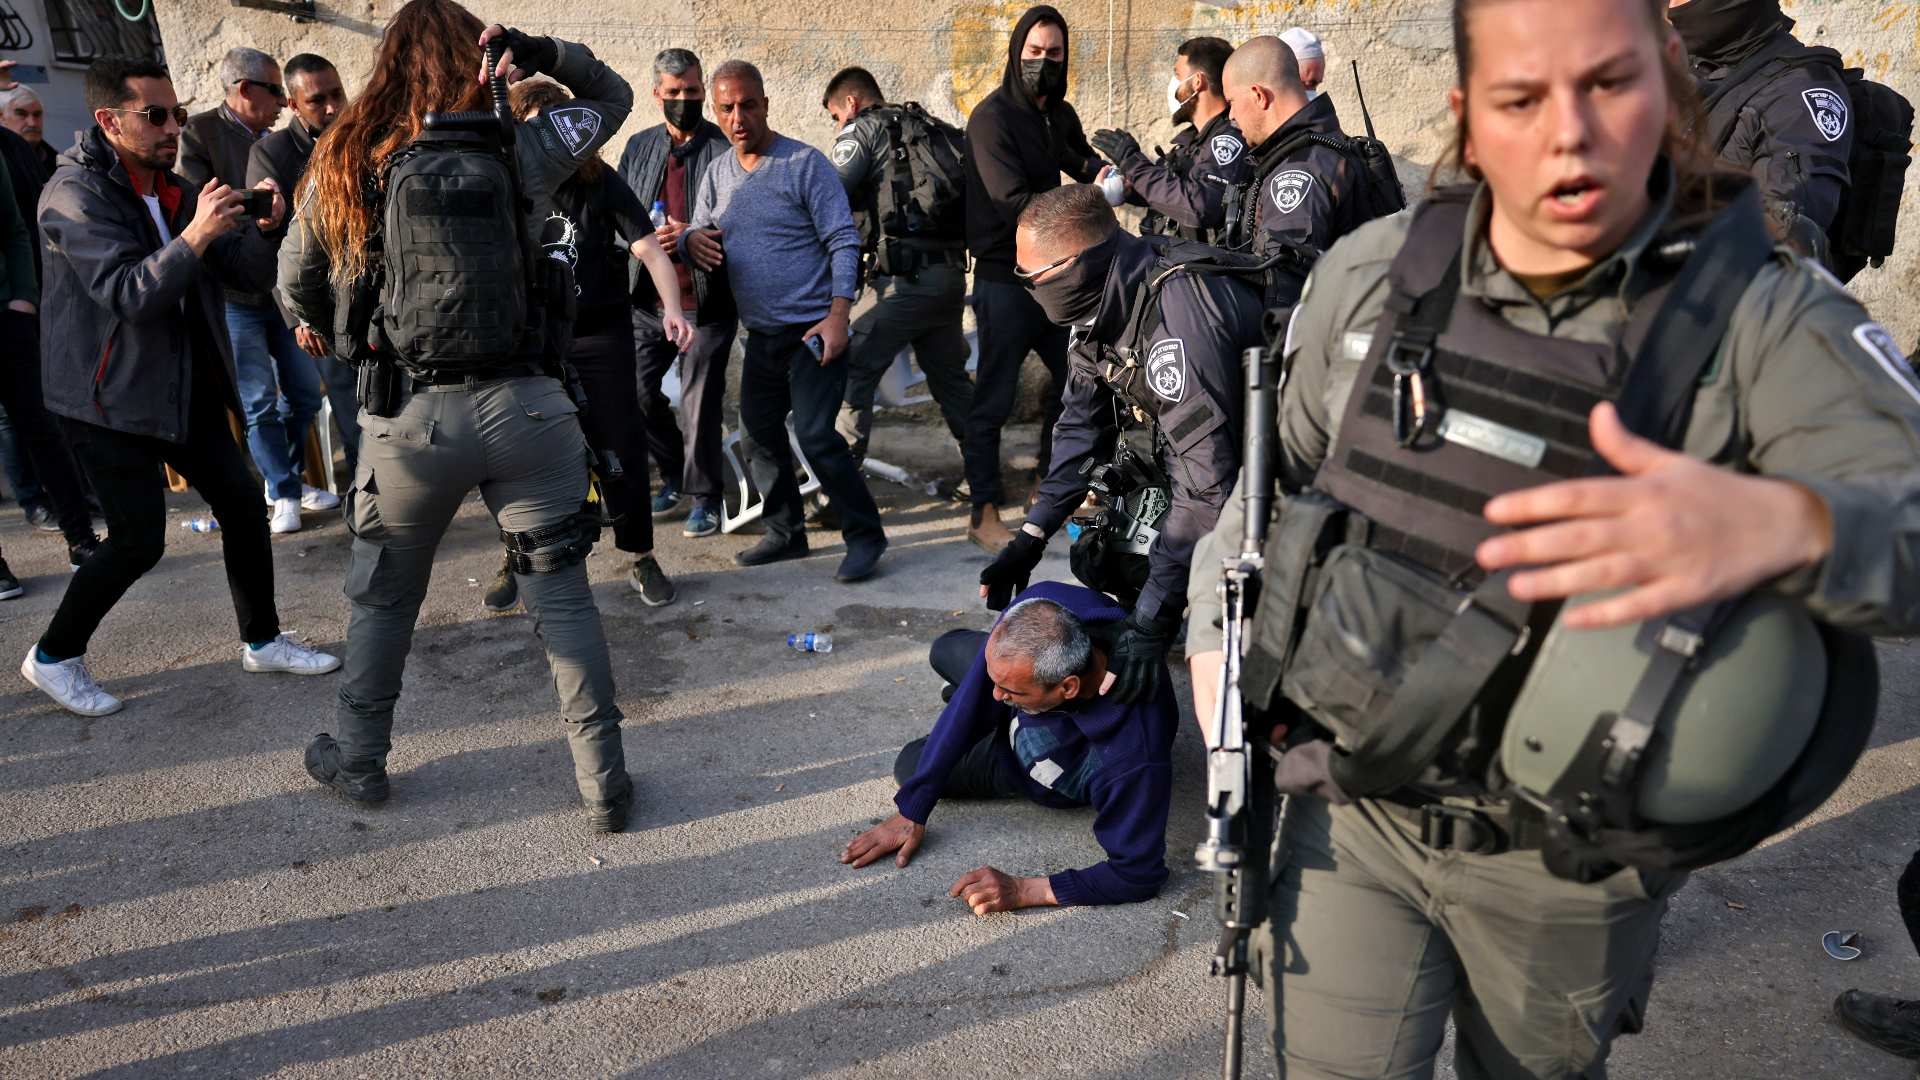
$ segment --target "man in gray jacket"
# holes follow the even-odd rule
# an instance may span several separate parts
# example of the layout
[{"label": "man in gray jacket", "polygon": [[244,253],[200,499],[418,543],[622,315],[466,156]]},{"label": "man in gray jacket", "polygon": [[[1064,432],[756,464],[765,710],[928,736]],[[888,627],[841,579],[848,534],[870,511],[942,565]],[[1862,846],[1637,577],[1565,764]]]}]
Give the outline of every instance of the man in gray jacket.
[{"label": "man in gray jacket", "polygon": [[222,183],[202,188],[171,174],[185,117],[165,68],[150,60],[105,59],[92,64],[85,84],[95,123],[66,154],[41,199],[39,222],[47,247],[43,296],[45,399],[103,507],[110,535],[78,569],[44,635],[25,657],[21,673],[67,710],[92,717],[117,711],[122,703],[95,683],[83,658],[93,631],[131,585],[160,560],[167,525],[160,465],[169,465],[195,487],[222,523],[222,547],[240,631],[244,670],[312,675],[336,670],[339,660],[282,636],[275,606],[269,535],[258,491],[227,426],[227,413],[238,406],[220,285],[262,280],[270,274],[269,250],[259,229],[277,225],[286,204],[276,195],[270,216],[247,224],[240,194]]},{"label": "man in gray jacket", "polygon": [[[722,484],[721,442],[722,408],[729,359],[738,324],[727,275],[701,269],[679,248],[700,186],[710,164],[730,151],[724,133],[701,114],[707,96],[698,57],[687,49],[669,48],[655,56],[653,95],[664,122],[631,136],[618,162],[621,176],[645,205],[658,206],[669,222],[654,235],[676,264],[684,313],[695,328],[695,342],[682,352],[665,336],[650,278],[636,260],[631,264],[632,316],[641,389],[640,402],[649,455],[658,466],[661,479],[652,507],[656,519],[668,519],[687,509],[683,536],[700,537],[718,533]],[[661,389],[665,375],[679,360],[682,422],[676,425],[671,403]]]}]

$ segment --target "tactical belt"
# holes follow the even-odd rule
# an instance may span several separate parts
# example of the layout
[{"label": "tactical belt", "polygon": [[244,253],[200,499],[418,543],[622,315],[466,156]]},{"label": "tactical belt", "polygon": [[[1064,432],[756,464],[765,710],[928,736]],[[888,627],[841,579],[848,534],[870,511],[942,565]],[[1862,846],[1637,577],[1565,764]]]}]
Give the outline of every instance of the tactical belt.
[{"label": "tactical belt", "polygon": [[540,376],[545,374],[538,366],[531,364],[516,364],[482,373],[455,374],[432,372],[408,375],[416,391],[439,392],[473,389],[483,385],[508,379]]},{"label": "tactical belt", "polygon": [[1413,805],[1381,800],[1374,804],[1417,836],[1422,846],[1436,852],[1458,852],[1486,856],[1541,849],[1546,832],[1544,819],[1532,807],[1522,803],[1469,806],[1436,801]]}]

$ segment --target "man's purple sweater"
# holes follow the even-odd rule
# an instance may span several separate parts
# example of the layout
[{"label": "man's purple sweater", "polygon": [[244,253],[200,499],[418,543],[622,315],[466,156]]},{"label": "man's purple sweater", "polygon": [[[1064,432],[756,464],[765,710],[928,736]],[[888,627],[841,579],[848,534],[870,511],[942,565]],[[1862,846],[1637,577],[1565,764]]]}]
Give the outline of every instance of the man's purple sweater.
[{"label": "man's purple sweater", "polygon": [[743,168],[736,152],[717,157],[703,176],[690,223],[693,228],[720,228],[727,272],[740,317],[750,331],[770,332],[794,325],[810,325],[828,316],[833,297],[854,298],[861,241],[839,176],[817,149],[777,133],[751,173]]},{"label": "man's purple sweater", "polygon": [[[1094,808],[1094,833],[1109,859],[1092,867],[1055,873],[1049,878],[1056,900],[1063,905],[1127,903],[1153,898],[1169,876],[1163,857],[1171,794],[1170,752],[1180,717],[1169,680],[1163,679],[1154,699],[1122,705],[1104,697],[1075,702],[1038,716],[1021,713],[995,700],[983,649],[963,678],[928,738],[915,775],[897,792],[895,803],[903,817],[924,825],[954,764],[983,737],[995,736],[997,750],[1021,777],[1028,798],[1045,806]],[[1046,599],[1064,606],[1099,636],[1099,625],[1123,621],[1129,613],[1103,594],[1072,584],[1042,581],[1016,599]]]}]

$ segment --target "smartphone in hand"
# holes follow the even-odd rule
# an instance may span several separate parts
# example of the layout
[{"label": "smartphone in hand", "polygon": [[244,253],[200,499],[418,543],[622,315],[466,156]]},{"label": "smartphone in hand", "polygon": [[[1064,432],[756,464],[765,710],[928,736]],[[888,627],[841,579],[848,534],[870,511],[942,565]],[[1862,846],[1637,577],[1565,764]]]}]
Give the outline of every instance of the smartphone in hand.
[{"label": "smartphone in hand", "polygon": [[810,335],[803,339],[803,343],[816,360],[820,361],[824,359],[824,342],[820,335]]},{"label": "smartphone in hand", "polygon": [[265,189],[246,189],[240,193],[243,216],[249,219],[265,219],[271,217],[275,192]]}]

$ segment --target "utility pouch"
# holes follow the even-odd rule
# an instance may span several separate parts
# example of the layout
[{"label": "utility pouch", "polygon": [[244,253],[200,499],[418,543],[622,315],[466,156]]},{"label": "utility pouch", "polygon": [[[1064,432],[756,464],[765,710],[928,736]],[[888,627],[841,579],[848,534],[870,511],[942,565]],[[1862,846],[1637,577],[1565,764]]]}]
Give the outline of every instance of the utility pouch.
[{"label": "utility pouch", "polygon": [[1414,782],[1471,732],[1476,707],[1500,708],[1495,678],[1528,645],[1530,606],[1510,598],[1507,573],[1491,575],[1470,592],[1402,557],[1356,544],[1341,544],[1330,552],[1318,576],[1292,658],[1282,676],[1281,691],[1293,703],[1335,734],[1343,752],[1332,761],[1333,776],[1342,790],[1354,796],[1382,795]]},{"label": "utility pouch", "polygon": [[1261,578],[1259,598],[1250,621],[1240,685],[1244,701],[1257,710],[1273,709],[1282,674],[1293,657],[1309,598],[1329,551],[1336,545],[1360,539],[1348,532],[1365,530],[1366,520],[1323,492],[1310,490],[1282,498],[1263,553],[1265,570]]}]

